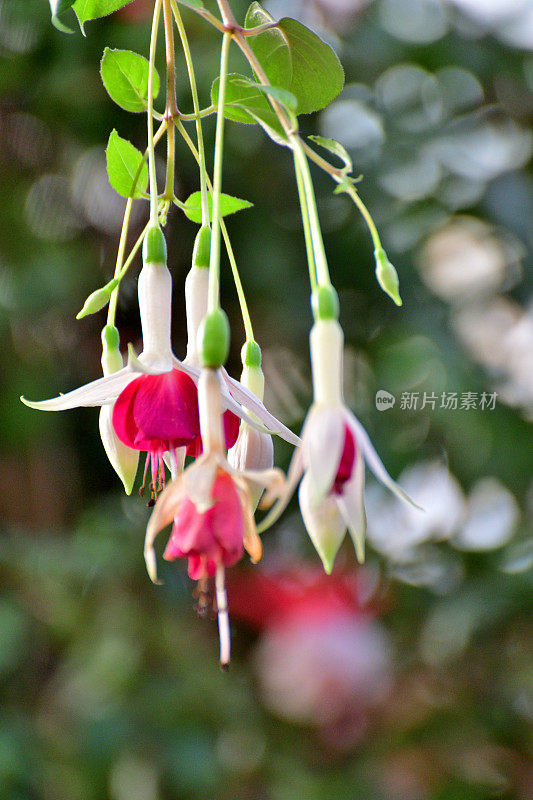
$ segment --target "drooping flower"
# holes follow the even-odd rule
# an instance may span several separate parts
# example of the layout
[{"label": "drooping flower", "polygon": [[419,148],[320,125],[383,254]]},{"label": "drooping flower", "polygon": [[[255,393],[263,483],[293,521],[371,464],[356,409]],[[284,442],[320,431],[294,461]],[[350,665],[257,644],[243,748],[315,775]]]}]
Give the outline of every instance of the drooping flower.
[{"label": "drooping flower", "polygon": [[365,429],[344,403],[342,387],[344,335],[337,319],[319,317],[313,325],[310,337],[314,398],[302,430],[302,446],[295,451],[289,471],[285,494],[260,526],[262,530],[277,519],[286,506],[300,479],[299,500],[302,516],[310,537],[322,560],[326,572],[331,572],[336,554],[348,529],[353,541],[358,561],[364,562],[364,542],[366,527],[364,500],[365,462],[376,477],[399,498],[418,508],[402,489],[393,481],[376,452]]},{"label": "drooping flower", "polygon": [[204,452],[198,459],[167,485],[157,501],[147,527],[145,542],[145,558],[150,578],[157,583],[157,572],[153,544],[158,533],[172,522],[172,531],[164,553],[164,559],[188,558],[188,569],[190,577],[200,582],[201,591],[205,591],[206,579],[216,575],[216,591],[221,643],[221,665],[229,663],[229,629],[224,581],[225,567],[237,563],[246,548],[254,563],[262,557],[262,545],[256,531],[248,480],[268,489],[265,502],[279,494],[283,483],[283,474],[277,469],[239,472],[230,466],[224,454],[224,438],[221,416],[222,378],[219,371],[204,369],[201,374],[198,387],[201,430]]},{"label": "drooping flower", "polygon": [[[153,489],[163,482],[163,453],[169,449],[171,472],[176,472],[185,452],[176,452],[183,446],[189,446],[192,456],[201,452],[197,407],[192,400],[200,372],[193,345],[189,345],[187,358],[184,362],[176,358],[171,349],[171,313],[172,279],[160,250],[156,251],[161,260],[150,258],[149,248],[145,248],[143,267],[139,276],[138,291],[143,343],[143,350],[138,358],[130,348],[127,366],[59,397],[39,402],[22,399],[25,404],[38,410],[57,411],[83,406],[102,406],[114,404],[113,425],[119,439],[128,446],[148,452],[146,466],[151,465]],[[225,410],[255,426],[263,426],[294,444],[300,443],[298,437],[276,419],[252,393],[229,376],[225,370],[221,370],[222,379],[222,402]],[[228,446],[232,446],[237,436],[238,420],[228,415],[225,420]],[[190,319],[195,326],[202,315],[199,307]],[[197,332],[189,327],[189,341],[194,341]],[[185,413],[179,418],[179,410]]]}]

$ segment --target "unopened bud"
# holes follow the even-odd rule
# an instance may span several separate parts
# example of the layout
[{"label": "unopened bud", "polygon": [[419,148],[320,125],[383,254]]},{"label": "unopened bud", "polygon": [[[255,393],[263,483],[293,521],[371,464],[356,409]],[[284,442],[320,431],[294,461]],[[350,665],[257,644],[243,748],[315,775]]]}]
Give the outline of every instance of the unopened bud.
[{"label": "unopened bud", "polygon": [[198,232],[195,240],[192,259],[192,265],[201,268],[208,268],[210,261],[211,230],[209,226],[202,226]]},{"label": "unopened bud", "polygon": [[150,263],[166,264],[167,258],[167,251],[165,238],[161,229],[157,224],[148,229],[143,244],[143,264]]},{"label": "unopened bud", "polygon": [[385,251],[381,247],[377,247],[374,252],[376,267],[376,276],[379,283],[384,292],[394,301],[397,306],[402,306],[402,301],[399,292],[399,279],[395,268],[389,260]]},{"label": "unopened bud", "polygon": [[95,291],[87,298],[81,311],[77,314],[76,319],[80,319],[88,315],[98,312],[109,302],[112,292],[119,285],[119,280],[115,278],[103,287]]},{"label": "unopened bud", "polygon": [[[113,410],[113,404],[103,405],[100,411],[99,422],[99,429],[102,442],[107,456],[113,468],[123,483],[127,495],[131,494],[138,466],[139,452],[128,447],[119,440],[114,430],[112,422]],[[119,346],[120,341],[118,331],[114,325],[107,324],[103,329],[101,337],[103,349],[102,356],[102,367],[105,377],[114,373],[123,368],[123,360]]]},{"label": "unopened bud", "polygon": [[103,349],[101,362],[104,376],[107,376],[116,372],[123,367],[123,359],[120,351],[119,344],[120,340],[117,328],[113,325],[108,324],[103,328],[101,336]]},{"label": "unopened bud", "polygon": [[203,319],[198,332],[198,349],[200,356],[201,365],[208,368],[217,369],[223,365],[226,361],[229,353],[230,339],[230,328],[227,316],[223,310],[219,308],[208,313]]}]

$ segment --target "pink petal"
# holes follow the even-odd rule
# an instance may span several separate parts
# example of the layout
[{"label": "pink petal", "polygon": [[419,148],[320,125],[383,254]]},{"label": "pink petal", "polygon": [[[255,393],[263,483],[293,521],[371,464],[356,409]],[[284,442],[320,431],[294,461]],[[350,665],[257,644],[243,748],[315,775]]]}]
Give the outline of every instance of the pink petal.
[{"label": "pink petal", "polygon": [[[240,500],[232,479],[225,471],[219,470],[212,489],[213,505],[203,513],[199,512],[190,498],[185,498],[175,517],[171,536],[164,553],[164,559],[171,560],[181,557],[189,556],[189,568],[196,575],[199,569],[204,574],[211,574],[209,563],[229,565],[233,564],[241,558],[243,552],[244,520]],[[202,568],[195,559],[200,557],[204,560]]]},{"label": "pink petal", "polygon": [[158,375],[141,375],[124,390],[116,401],[113,416],[113,424],[118,437],[127,445],[138,450],[146,450],[171,449],[188,444],[199,435],[199,424],[197,391],[193,381],[182,371],[175,369],[170,372]]},{"label": "pink petal", "polygon": [[342,495],[345,485],[350,479],[355,461],[356,449],[355,441],[352,433],[349,427],[345,423],[345,432],[343,449],[339,465],[331,492],[337,495]]}]

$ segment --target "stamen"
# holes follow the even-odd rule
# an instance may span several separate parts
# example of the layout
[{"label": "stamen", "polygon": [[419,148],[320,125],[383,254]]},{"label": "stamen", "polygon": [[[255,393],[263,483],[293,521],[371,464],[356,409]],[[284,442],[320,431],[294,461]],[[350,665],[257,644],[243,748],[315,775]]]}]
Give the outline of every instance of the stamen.
[{"label": "stamen", "polygon": [[197,582],[197,586],[193,592],[193,596],[198,599],[198,601],[195,606],[195,610],[200,618],[205,619],[209,616],[210,598],[209,600],[209,588],[207,576],[203,575]]},{"label": "stamen", "polygon": [[230,661],[230,632],[227,601],[227,596],[225,586],[225,569],[223,565],[219,564],[216,571],[215,582],[220,645],[220,665],[222,670],[228,670]]},{"label": "stamen", "polygon": [[151,454],[147,453],[144,470],[143,477],[143,482],[139,490],[139,495],[144,498],[146,480],[148,467],[150,459],[150,455]]}]

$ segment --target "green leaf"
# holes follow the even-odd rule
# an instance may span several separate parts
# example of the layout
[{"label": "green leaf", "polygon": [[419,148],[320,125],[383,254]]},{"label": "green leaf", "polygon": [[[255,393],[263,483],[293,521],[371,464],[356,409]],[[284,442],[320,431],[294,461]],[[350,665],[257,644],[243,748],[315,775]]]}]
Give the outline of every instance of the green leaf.
[{"label": "green leaf", "polygon": [[[271,85],[267,86],[261,84],[255,83],[255,87],[262,93],[271,97],[279,103],[283,105],[290,111],[296,111],[298,101],[292,93],[280,87]],[[248,82],[249,86],[252,82]]]},{"label": "green leaf", "polygon": [[84,26],[85,22],[108,15],[129,4],[133,0],[76,0],[72,6],[77,15],[81,30],[84,32]]},{"label": "green leaf", "polygon": [[340,143],[333,139],[326,138],[316,135],[312,135],[307,137],[340,158],[344,162],[345,166],[342,172],[345,174],[353,172],[353,163],[345,148]]},{"label": "green leaf", "polygon": [[[275,27],[249,39],[249,43],[261,64],[271,84],[290,91],[298,100],[297,114],[308,113],[324,108],[340,93],[344,84],[344,71],[337,56],[330,46],[302,24],[290,18],[282,18]],[[261,7],[259,3],[253,2],[248,11],[245,26],[250,29],[274,20]]]},{"label": "green leaf", "polygon": [[[253,204],[248,201],[225,194],[221,194],[220,205],[221,216],[226,216],[247,208],[252,207]],[[188,197],[184,204],[183,211],[190,220],[198,224],[202,224],[201,197],[201,193],[198,190]],[[210,220],[212,220],[212,199],[210,195],[208,199],[209,207]]]},{"label": "green leaf", "polygon": [[[227,78],[225,110],[224,115],[229,120],[250,124],[259,123],[271,135],[269,131],[273,132],[280,140],[285,141],[285,135],[282,127],[275,113],[272,109],[264,93],[257,88],[257,84],[245,76],[237,73],[231,73]],[[212,86],[211,95],[213,104],[217,106],[219,90],[219,80],[217,77]]]},{"label": "green leaf", "polygon": [[72,29],[63,24],[63,22],[58,18],[74,4],[74,0],[49,0],[51,11],[51,17],[52,23],[59,31],[66,33],[73,33]]},{"label": "green leaf", "polygon": [[[108,94],[116,103],[127,111],[136,112],[146,112],[148,105],[148,90],[149,62],[142,56],[127,50],[110,49],[106,47],[101,62],[101,77]],[[159,75],[154,69],[153,84],[154,98],[159,93]]]},{"label": "green leaf", "polygon": [[148,167],[143,161],[142,154],[127,140],[120,137],[115,129],[110,135],[106,152],[108,177],[111,185],[119,194],[125,197],[141,198],[146,190],[148,182]]}]

